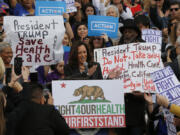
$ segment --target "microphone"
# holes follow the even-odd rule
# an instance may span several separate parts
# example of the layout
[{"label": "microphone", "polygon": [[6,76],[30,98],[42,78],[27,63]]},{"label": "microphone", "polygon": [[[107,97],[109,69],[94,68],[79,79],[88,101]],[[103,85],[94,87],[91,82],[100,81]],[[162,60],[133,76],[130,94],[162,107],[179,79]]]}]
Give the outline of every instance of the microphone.
[{"label": "microphone", "polygon": [[85,62],[83,64],[85,68],[84,73],[86,73],[87,75],[88,71],[88,64],[89,63]]}]

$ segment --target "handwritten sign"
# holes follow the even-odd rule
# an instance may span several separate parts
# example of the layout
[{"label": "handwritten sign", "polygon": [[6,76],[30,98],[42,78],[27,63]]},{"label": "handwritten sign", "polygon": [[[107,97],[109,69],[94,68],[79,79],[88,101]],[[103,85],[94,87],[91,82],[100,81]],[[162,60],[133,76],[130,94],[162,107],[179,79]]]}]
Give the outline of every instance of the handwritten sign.
[{"label": "handwritten sign", "polygon": [[62,15],[65,11],[66,13],[66,4],[65,2],[57,1],[36,1],[35,15],[38,16],[47,16],[58,15]]},{"label": "handwritten sign", "polygon": [[142,39],[146,41],[148,43],[153,43],[162,45],[162,31],[158,30],[149,29],[146,29],[142,30]]},{"label": "handwritten sign", "polygon": [[154,81],[156,88],[157,93],[158,93],[166,97],[170,102],[175,104],[180,105],[180,84],[173,71],[170,66],[167,67],[161,70],[156,71],[151,74],[152,80]]},{"label": "handwritten sign", "polygon": [[119,89],[122,89],[120,85],[119,84],[119,80],[77,80],[75,81],[53,81],[52,84],[52,91],[53,93],[54,103],[57,108],[65,119],[70,128],[105,128],[110,127],[108,128],[119,127],[125,127],[125,115],[124,96],[124,92]]},{"label": "handwritten sign", "polygon": [[8,33],[7,37],[10,38],[10,41],[12,45],[13,54],[13,58],[17,56],[21,56],[23,59],[23,65],[27,66],[38,65],[49,65],[54,64],[59,61],[63,60],[63,46],[61,45],[63,37],[65,31],[63,17],[61,16],[37,16],[21,17],[11,16],[8,16],[4,17],[4,28],[6,33]]},{"label": "handwritten sign", "polygon": [[112,38],[116,38],[118,33],[118,19],[117,17],[105,16],[89,15],[88,16],[88,36],[100,36],[105,33],[106,34],[110,37]]},{"label": "handwritten sign", "polygon": [[119,77],[120,80],[123,80],[123,85],[127,92],[130,92],[135,90],[138,91],[149,91],[155,92],[155,87],[152,80],[150,76],[150,73],[157,70],[158,69],[162,68],[163,66],[161,59],[161,52],[160,50],[161,46],[157,44],[143,43],[131,43],[133,44],[128,44],[99,49],[95,49],[94,54],[94,59],[101,64],[101,68],[103,76],[105,79],[107,77],[109,73],[113,70],[120,70],[122,73]]}]

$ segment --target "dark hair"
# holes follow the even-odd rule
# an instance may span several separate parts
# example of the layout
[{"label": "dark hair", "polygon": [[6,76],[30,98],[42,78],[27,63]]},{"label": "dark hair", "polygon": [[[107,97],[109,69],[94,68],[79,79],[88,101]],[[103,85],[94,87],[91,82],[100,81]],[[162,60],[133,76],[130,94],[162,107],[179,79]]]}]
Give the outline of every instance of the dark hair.
[{"label": "dark hair", "polygon": [[170,1],[170,7],[173,5],[178,5],[180,9],[180,2],[176,1],[172,1],[171,3]]},{"label": "dark hair", "polygon": [[79,26],[84,25],[88,28],[86,23],[82,22],[78,23],[77,22],[74,33],[75,37],[75,40],[80,40],[80,38],[77,31]]},{"label": "dark hair", "polygon": [[88,46],[83,42],[81,41],[78,41],[74,42],[71,48],[69,58],[69,64],[72,68],[73,67],[77,68],[78,66],[78,48],[83,45],[86,49],[87,51],[87,62],[90,63],[91,61],[91,57]]},{"label": "dark hair", "polygon": [[83,11],[86,18],[87,17],[85,13],[85,12],[88,7],[92,7],[94,11],[94,15],[98,14],[96,12],[96,11],[95,7],[90,3],[86,4],[84,8],[83,7]]},{"label": "dark hair", "polygon": [[43,95],[43,86],[37,83],[33,83],[35,82],[31,83],[33,82],[29,83],[26,91],[26,95],[28,99],[29,100],[36,99],[40,99]]},{"label": "dark hair", "polygon": [[150,20],[147,16],[143,15],[138,15],[137,18],[136,16],[134,20],[136,25],[140,24],[144,24],[143,25],[150,28]]}]

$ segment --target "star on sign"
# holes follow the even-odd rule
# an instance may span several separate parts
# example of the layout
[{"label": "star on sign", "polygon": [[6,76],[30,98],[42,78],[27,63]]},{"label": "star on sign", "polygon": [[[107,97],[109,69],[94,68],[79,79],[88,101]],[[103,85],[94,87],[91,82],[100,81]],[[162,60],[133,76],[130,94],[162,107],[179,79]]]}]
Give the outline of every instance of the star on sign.
[{"label": "star on sign", "polygon": [[66,84],[63,82],[61,85],[60,83],[61,87],[62,88],[66,88]]}]

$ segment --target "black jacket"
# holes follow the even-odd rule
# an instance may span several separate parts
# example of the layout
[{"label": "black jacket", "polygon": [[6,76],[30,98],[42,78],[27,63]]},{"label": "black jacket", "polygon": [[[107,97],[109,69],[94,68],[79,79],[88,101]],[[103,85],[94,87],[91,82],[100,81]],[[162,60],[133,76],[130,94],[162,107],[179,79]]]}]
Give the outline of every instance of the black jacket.
[{"label": "black jacket", "polygon": [[64,70],[64,72],[66,79],[70,80],[77,79],[103,79],[101,69],[100,64],[95,62],[91,62],[93,63],[88,64],[88,68],[90,68],[94,65],[97,65],[97,69],[96,70],[92,76],[89,76],[85,73],[80,73],[80,72],[79,68],[75,68],[71,67],[68,63],[65,67]]},{"label": "black jacket", "polygon": [[29,101],[26,107],[28,110],[23,116],[21,120],[21,122],[20,120],[16,129],[16,135],[69,135],[69,128],[64,119],[60,114],[55,108],[54,106],[48,105],[43,105],[35,103],[31,101]]}]

